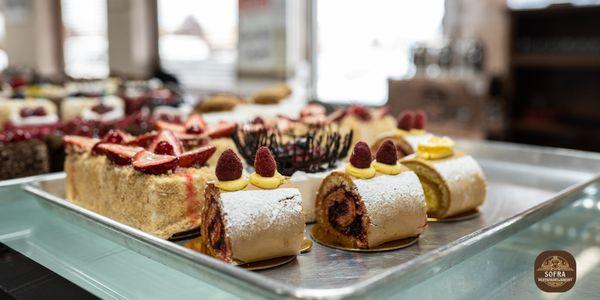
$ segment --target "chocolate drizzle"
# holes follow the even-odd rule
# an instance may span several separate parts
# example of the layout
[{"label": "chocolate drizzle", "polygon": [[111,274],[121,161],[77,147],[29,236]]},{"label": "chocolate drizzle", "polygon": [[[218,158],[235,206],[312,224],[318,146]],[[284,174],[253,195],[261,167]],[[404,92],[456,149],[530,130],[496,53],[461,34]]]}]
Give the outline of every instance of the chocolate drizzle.
[{"label": "chocolate drizzle", "polygon": [[290,176],[296,171],[303,171],[309,173],[315,173],[334,168],[338,161],[347,156],[352,140],[352,131],[342,134],[327,126],[309,129],[307,133],[298,135],[271,128],[268,129],[259,125],[253,125],[240,128],[232,137],[240,154],[249,165],[253,165],[256,152],[262,145],[269,148],[275,157],[279,173],[286,176]]}]

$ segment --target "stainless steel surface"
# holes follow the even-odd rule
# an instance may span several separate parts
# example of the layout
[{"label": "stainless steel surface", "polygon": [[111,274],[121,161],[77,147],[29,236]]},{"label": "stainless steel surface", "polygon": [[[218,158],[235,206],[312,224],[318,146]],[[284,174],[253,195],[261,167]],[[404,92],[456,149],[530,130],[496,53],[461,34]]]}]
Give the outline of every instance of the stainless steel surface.
[{"label": "stainless steel surface", "polygon": [[600,168],[600,155],[582,152],[505,144],[460,141],[459,147],[472,154],[481,163],[488,180],[488,196],[478,218],[456,223],[431,223],[416,245],[395,251],[378,253],[355,253],[327,248],[315,243],[311,252],[300,255],[296,261],[276,269],[253,272],[230,266],[170,242],[162,240],[83,209],[62,199],[64,195],[63,179],[54,177],[29,184],[25,188],[40,197],[40,201],[53,210],[86,227],[151,258],[225,287],[248,288],[264,295],[286,295],[296,297],[316,297],[320,298],[364,295],[369,292],[377,293],[384,290],[388,293],[404,288],[440,272],[485,249],[572,202],[572,195],[597,179]]}]

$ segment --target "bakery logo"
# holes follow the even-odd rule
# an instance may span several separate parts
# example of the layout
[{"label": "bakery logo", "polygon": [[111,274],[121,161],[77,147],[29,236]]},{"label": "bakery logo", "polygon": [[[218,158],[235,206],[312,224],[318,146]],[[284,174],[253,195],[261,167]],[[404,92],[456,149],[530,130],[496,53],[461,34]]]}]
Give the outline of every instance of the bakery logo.
[{"label": "bakery logo", "polygon": [[574,257],[569,253],[565,251],[544,251],[536,258],[534,268],[534,279],[536,284],[542,291],[549,292],[565,292],[569,290],[574,286],[576,279],[576,263]]}]

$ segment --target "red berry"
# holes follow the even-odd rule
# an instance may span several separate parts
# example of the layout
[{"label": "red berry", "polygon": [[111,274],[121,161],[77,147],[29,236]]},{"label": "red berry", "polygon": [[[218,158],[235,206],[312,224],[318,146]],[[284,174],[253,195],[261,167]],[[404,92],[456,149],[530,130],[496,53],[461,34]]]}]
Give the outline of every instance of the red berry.
[{"label": "red berry", "polygon": [[186,133],[199,134],[205,131],[207,125],[203,118],[199,115],[197,114],[193,114],[191,115],[190,115],[185,124],[185,131]]},{"label": "red berry", "polygon": [[148,174],[158,175],[166,173],[171,170],[175,169],[178,165],[178,161],[177,157],[169,155],[163,155],[155,154],[149,151],[143,150],[136,154],[132,164],[134,169]]},{"label": "red berry", "polygon": [[408,131],[408,130],[412,129],[413,125],[414,113],[411,111],[402,111],[399,115],[397,119],[397,128]]},{"label": "red berry", "polygon": [[397,163],[398,157],[397,151],[396,147],[392,141],[388,139],[383,142],[378,149],[376,153],[376,160],[377,162],[389,165],[394,165]]},{"label": "red berry", "polygon": [[241,177],[242,175],[243,166],[241,161],[232,149],[227,149],[222,153],[217,162],[216,169],[215,168],[216,177],[221,181],[228,181],[237,179]]},{"label": "red berry", "polygon": [[20,116],[23,118],[34,116],[45,116],[46,114],[44,107],[40,106],[36,107],[23,107],[20,111]]},{"label": "red berry", "polygon": [[354,167],[359,168],[369,168],[372,161],[372,155],[368,145],[364,142],[360,141],[354,146],[353,151],[350,158],[350,162]]},{"label": "red berry", "polygon": [[372,118],[371,113],[368,108],[362,105],[353,105],[348,109],[348,113],[355,116],[364,121],[368,121]]},{"label": "red berry", "polygon": [[173,146],[169,143],[166,141],[160,141],[156,146],[154,150],[154,153],[164,155],[175,155]]},{"label": "red berry", "polygon": [[224,122],[218,125],[216,129],[212,129],[208,132],[208,136],[213,139],[231,136],[235,131],[237,127],[236,123]]},{"label": "red berry", "polygon": [[271,152],[268,147],[263,146],[258,149],[255,156],[254,166],[256,173],[264,177],[273,177],[275,173],[276,169],[276,162]]},{"label": "red berry", "polygon": [[129,165],[132,161],[136,154],[144,150],[143,148],[139,147],[124,146],[124,145],[105,143],[99,143],[94,147],[97,147],[100,152],[106,155],[108,159],[118,165]]},{"label": "red berry", "polygon": [[154,132],[150,132],[152,133],[148,133],[138,136],[134,139],[128,142],[127,144],[133,146],[137,146],[142,147],[147,149],[152,143],[157,136],[158,134]]},{"label": "red berry", "polygon": [[156,149],[158,145],[162,140],[168,143],[172,146],[174,155],[178,156],[183,153],[183,144],[172,131],[168,130],[161,130],[153,141],[148,150],[156,153]]},{"label": "red berry", "polygon": [[199,166],[204,165],[211,156],[215,153],[216,149],[215,145],[207,145],[209,146],[204,146],[184,153],[178,157],[179,159],[179,167],[188,167]]},{"label": "red berry", "polygon": [[121,144],[125,144],[131,139],[130,135],[122,131],[117,129],[117,130],[112,129],[102,137],[102,142],[108,143]]},{"label": "red berry", "polygon": [[251,124],[260,125],[266,124],[265,123],[265,122],[263,118],[259,116],[257,116],[252,120]]},{"label": "red berry", "polygon": [[426,120],[427,120],[425,112],[421,110],[420,110],[416,112],[413,125],[413,128],[418,129],[424,129],[426,124]]},{"label": "red berry", "polygon": [[115,108],[106,105],[102,103],[98,103],[100,104],[94,105],[95,106],[91,107],[91,110],[98,114],[104,114],[109,112],[113,110]]}]

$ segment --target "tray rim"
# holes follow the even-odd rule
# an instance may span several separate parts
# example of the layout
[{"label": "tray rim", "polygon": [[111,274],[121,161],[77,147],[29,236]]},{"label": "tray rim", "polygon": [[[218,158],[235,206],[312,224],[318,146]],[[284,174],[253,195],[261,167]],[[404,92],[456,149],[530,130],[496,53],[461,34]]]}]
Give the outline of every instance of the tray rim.
[{"label": "tray rim", "polygon": [[[156,237],[137,229],[128,226],[83,208],[66,200],[42,190],[37,186],[43,181],[65,178],[65,173],[53,173],[10,180],[11,184],[4,184],[8,181],[0,181],[0,187],[17,184],[22,184],[25,190],[52,204],[74,213],[83,218],[120,232],[151,247],[155,247],[191,262],[213,270],[232,279],[251,285],[272,296],[284,296],[298,298],[343,298],[363,295],[386,283],[395,282],[412,271],[433,262],[441,257],[459,252],[467,246],[489,239],[501,240],[533,223],[562,208],[572,202],[570,198],[590,185],[600,181],[600,173],[591,173],[590,178],[559,191],[542,203],[502,221],[478,230],[402,264],[391,267],[377,274],[346,287],[328,288],[314,288],[294,287],[254,272],[238,268],[201,254],[176,244]],[[558,155],[582,157],[593,160],[600,159],[600,154],[590,153],[583,151],[542,147],[536,147],[498,142],[490,144],[505,144],[514,149],[550,153]]]}]

